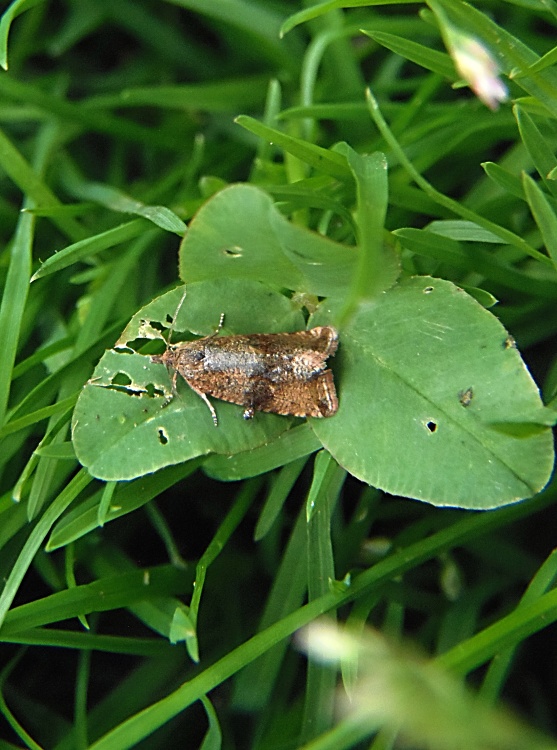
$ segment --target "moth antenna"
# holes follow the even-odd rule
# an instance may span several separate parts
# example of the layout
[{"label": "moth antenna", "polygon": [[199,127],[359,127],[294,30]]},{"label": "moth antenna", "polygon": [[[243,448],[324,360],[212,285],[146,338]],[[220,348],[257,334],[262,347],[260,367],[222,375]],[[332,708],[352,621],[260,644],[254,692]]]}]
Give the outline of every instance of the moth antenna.
[{"label": "moth antenna", "polygon": [[208,338],[212,338],[218,335],[223,326],[225,317],[225,312],[221,313],[218,326],[214,333],[207,337]]},{"label": "moth antenna", "polygon": [[185,290],[177,306],[169,331],[167,339],[167,345],[170,345],[173,332],[174,332],[175,325],[178,315],[185,300],[187,292],[187,290]]}]

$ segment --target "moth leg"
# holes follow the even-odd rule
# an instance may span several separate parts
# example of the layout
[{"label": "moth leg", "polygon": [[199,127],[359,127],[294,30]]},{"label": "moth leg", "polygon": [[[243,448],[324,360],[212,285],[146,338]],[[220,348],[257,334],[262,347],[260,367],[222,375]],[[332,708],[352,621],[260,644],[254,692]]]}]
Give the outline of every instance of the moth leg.
[{"label": "moth leg", "polygon": [[213,406],[209,400],[206,394],[192,386],[188,380],[188,384],[197,395],[205,402],[211,413],[213,421],[215,427],[218,427],[218,421],[217,416],[215,410]]},{"label": "moth leg", "polygon": [[176,368],[173,373],[172,380],[172,393],[173,397],[178,395],[177,386],[177,379],[178,371]]},{"label": "moth leg", "polygon": [[264,382],[256,381],[249,387],[245,389],[242,405],[244,406],[243,418],[247,420],[253,419],[255,410],[264,411],[272,399],[273,393],[268,384]]},{"label": "moth leg", "polygon": [[177,371],[174,371],[171,380],[171,392],[170,396],[165,398],[165,405],[168,405],[174,398],[179,396],[177,388],[176,377],[177,379]]}]

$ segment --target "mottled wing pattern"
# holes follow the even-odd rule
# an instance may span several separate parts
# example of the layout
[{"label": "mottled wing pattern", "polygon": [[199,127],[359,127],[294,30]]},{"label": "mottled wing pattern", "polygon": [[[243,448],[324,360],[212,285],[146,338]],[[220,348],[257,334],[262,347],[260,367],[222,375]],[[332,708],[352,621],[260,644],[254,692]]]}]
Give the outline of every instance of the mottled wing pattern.
[{"label": "mottled wing pattern", "polygon": [[329,417],[336,413],[338,407],[338,403],[332,371],[326,370],[301,384],[293,381],[273,384],[271,401],[266,402],[262,401],[253,403],[253,409],[257,411],[271,412],[283,415],[290,415],[300,417]]},{"label": "mottled wing pattern", "polygon": [[332,371],[326,370],[301,383],[293,380],[278,382],[261,379],[253,381],[236,377],[232,374],[228,374],[216,383],[211,378],[203,377],[197,379],[193,387],[195,391],[209,395],[219,399],[246,407],[246,417],[251,416],[250,412],[257,411],[269,412],[282,415],[324,417],[331,416],[337,411],[338,403]]},{"label": "mottled wing pattern", "polygon": [[253,334],[242,336],[221,337],[223,339],[239,339],[260,351],[262,355],[277,355],[281,357],[308,352],[314,352],[323,362],[335,353],[338,345],[338,335],[336,329],[329,326],[314,327],[310,330],[291,333],[263,334]]},{"label": "mottled wing pattern", "polygon": [[[199,360],[187,343],[152,360],[162,362],[181,374],[191,388],[205,399],[207,395],[245,407],[244,418],[250,418],[254,411],[272,412],[283,415],[325,417],[333,415],[338,407],[332,372],[326,369],[326,359],[335,353],[338,345],[338,335],[334,328],[325,326],[293,333],[237,335],[200,339],[195,342],[196,350],[204,340],[206,357]],[[208,369],[209,362],[213,362],[213,369]],[[187,360],[189,376],[185,374]]]}]

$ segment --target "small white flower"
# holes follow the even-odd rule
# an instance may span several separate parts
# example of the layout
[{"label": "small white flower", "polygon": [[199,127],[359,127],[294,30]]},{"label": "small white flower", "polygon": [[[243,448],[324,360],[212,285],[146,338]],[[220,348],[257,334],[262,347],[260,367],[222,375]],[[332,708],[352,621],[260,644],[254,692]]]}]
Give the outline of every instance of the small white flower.
[{"label": "small white flower", "polygon": [[476,39],[452,30],[446,36],[448,49],[459,74],[469,85],[479,99],[492,110],[496,110],[501,102],[507,101],[508,96],[507,88],[498,76],[499,70],[497,63],[483,44]]}]

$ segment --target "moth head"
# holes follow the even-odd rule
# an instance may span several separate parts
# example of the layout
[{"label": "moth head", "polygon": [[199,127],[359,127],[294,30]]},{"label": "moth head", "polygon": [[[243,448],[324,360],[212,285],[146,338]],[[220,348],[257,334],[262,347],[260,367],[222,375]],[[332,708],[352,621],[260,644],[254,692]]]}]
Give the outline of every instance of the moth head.
[{"label": "moth head", "polygon": [[179,345],[167,345],[166,350],[162,354],[158,355],[152,355],[150,358],[152,363],[156,363],[163,364],[168,367],[173,367],[177,359],[178,355],[177,350]]}]

